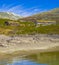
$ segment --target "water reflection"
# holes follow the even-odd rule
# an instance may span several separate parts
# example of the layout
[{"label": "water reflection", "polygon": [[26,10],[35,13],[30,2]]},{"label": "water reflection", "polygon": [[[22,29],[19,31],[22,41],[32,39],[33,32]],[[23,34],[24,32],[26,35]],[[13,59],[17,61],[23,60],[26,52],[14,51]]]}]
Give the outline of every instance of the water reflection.
[{"label": "water reflection", "polygon": [[41,53],[33,54],[25,57],[32,60],[33,61],[38,62],[36,63],[41,63],[51,65],[59,65],[59,52],[51,52],[47,53]]},{"label": "water reflection", "polygon": [[35,53],[22,57],[24,56],[20,56],[20,54],[16,55],[18,54],[14,55],[8,55],[10,54],[4,55],[0,55],[0,65],[59,65],[59,52],[51,52],[47,53],[37,53],[33,54]]}]

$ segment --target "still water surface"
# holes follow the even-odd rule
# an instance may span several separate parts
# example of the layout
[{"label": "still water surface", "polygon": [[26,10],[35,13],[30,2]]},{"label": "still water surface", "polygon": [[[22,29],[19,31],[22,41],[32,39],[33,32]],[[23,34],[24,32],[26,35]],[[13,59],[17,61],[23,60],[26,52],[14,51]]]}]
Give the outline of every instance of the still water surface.
[{"label": "still water surface", "polygon": [[4,56],[6,57],[0,56],[0,65],[59,65],[59,52],[50,52],[48,53],[37,53],[33,54],[35,53],[28,55],[27,55],[23,57],[22,57],[18,54],[17,56],[9,55]]}]

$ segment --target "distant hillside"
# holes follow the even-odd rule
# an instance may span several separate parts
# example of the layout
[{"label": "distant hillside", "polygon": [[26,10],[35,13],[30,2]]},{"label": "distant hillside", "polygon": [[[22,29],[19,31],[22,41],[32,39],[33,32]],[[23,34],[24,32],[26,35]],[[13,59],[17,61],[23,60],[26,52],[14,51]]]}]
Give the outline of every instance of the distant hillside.
[{"label": "distant hillside", "polygon": [[5,19],[17,20],[18,19],[23,17],[17,15],[13,13],[5,12],[0,12],[0,18]]},{"label": "distant hillside", "polygon": [[[26,21],[30,21],[37,20],[35,21],[39,20],[41,21],[41,20],[54,21],[59,22],[59,8],[58,8],[45,12],[36,14],[28,17],[22,18],[22,20]],[[19,18],[19,20],[20,20],[20,19]]]},{"label": "distant hillside", "polygon": [[33,18],[40,20],[52,20],[59,21],[59,8],[57,8],[46,12],[35,14],[37,15],[30,16]]}]

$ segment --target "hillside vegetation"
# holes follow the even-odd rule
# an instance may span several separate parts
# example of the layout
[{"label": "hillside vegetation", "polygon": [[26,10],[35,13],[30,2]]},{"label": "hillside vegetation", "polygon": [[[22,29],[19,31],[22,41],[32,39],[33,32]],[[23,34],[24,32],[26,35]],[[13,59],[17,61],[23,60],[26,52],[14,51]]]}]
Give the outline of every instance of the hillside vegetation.
[{"label": "hillside vegetation", "polygon": [[[40,13],[40,14],[37,14],[30,17],[23,18],[18,20],[0,19],[0,34],[5,34],[5,35],[19,35],[19,34],[31,34],[32,36],[33,34],[59,34],[59,9],[55,9],[48,12],[45,12],[45,13]],[[39,22],[42,22],[43,21],[43,22],[46,21],[47,22],[47,21],[56,21],[56,24],[46,25],[44,27],[43,25],[39,25],[37,26],[35,25],[36,23],[34,23],[39,21]],[[7,22],[7,24],[5,22]],[[21,20],[23,20],[21,21]],[[52,12],[53,12],[53,13]],[[8,24],[8,25],[7,25]]]},{"label": "hillside vegetation", "polygon": [[[41,26],[36,27],[33,22],[20,22],[19,21],[19,26],[12,26],[14,25],[10,26],[12,25],[7,25],[3,22],[5,22],[5,20],[0,19],[0,34],[12,35],[25,34],[59,34],[59,24],[55,24],[44,26],[41,25]],[[21,23],[22,25],[21,27],[20,25]],[[16,22],[16,21],[15,20],[15,22]],[[29,26],[29,24],[30,24],[30,25]],[[24,27],[24,25],[25,25],[25,26]]]}]

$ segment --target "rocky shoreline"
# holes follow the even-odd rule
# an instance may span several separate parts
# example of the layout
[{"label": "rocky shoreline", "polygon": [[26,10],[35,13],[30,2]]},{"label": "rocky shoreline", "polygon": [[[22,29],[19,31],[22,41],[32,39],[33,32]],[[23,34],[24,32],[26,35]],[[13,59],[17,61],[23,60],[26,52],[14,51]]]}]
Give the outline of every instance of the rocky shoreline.
[{"label": "rocky shoreline", "polygon": [[0,53],[11,53],[15,51],[21,51],[19,50],[24,51],[37,50],[41,52],[48,51],[59,51],[59,35],[53,35],[41,34],[37,34],[35,35],[26,35],[12,36],[0,35]]}]

